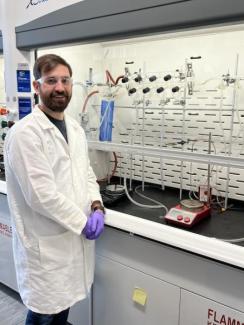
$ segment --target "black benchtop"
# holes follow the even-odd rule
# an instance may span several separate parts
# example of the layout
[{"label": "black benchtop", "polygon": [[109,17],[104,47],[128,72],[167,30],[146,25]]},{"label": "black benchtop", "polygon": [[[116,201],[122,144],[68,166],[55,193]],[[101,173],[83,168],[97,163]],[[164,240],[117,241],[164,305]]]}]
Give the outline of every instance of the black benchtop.
[{"label": "black benchtop", "polygon": [[[211,216],[203,220],[202,220],[191,228],[181,228],[181,229],[209,237],[212,237],[220,239],[231,239],[244,238],[244,202],[241,202],[233,200],[229,200],[228,203],[231,208],[225,211],[221,211],[220,207],[212,207]],[[126,197],[125,197],[113,205],[107,205],[108,208],[155,222],[163,224],[167,224],[163,216],[166,212],[162,209],[157,209],[143,208],[135,205]],[[144,193],[140,189],[139,192],[164,204],[169,209],[175,206],[179,203],[179,189],[167,188],[163,191],[159,188],[151,187],[146,187]],[[133,199],[143,204],[154,205],[150,202],[143,199],[134,192],[129,193]],[[187,190],[183,194],[183,199],[189,198]],[[244,246],[244,242],[239,243],[234,243],[240,246]],[[173,227],[180,227],[173,225],[169,225]]]},{"label": "black benchtop", "polygon": [[[221,239],[233,239],[244,238],[244,202],[229,199],[227,205],[231,207],[225,211],[221,211],[220,207],[216,206],[212,208],[211,215],[197,224],[190,228],[179,228],[205,236]],[[167,224],[163,217],[165,213],[164,209],[157,209],[143,208],[135,205],[125,196],[113,205],[104,205],[109,208],[124,213],[159,223],[163,224]],[[144,192],[138,189],[140,193],[158,201],[165,205],[169,209],[179,204],[179,189],[166,187],[164,191],[158,186],[153,185],[149,187],[146,183]],[[150,201],[144,200],[133,191],[129,193],[133,199],[139,203],[153,205]],[[183,199],[188,199],[188,191],[183,191]],[[0,173],[0,180],[5,181],[5,177],[4,172]],[[244,241],[239,243],[234,243],[240,246],[244,246]],[[175,225],[169,224],[172,227],[179,227]],[[138,186],[137,181],[134,186]]]}]

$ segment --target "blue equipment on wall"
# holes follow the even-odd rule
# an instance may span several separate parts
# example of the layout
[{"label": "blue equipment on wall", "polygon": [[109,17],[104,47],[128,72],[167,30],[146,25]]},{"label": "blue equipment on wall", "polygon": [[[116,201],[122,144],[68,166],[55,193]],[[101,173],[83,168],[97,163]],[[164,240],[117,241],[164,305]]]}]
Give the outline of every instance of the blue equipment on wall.
[{"label": "blue equipment on wall", "polygon": [[18,101],[19,115],[19,119],[21,119],[30,113],[31,113],[32,107],[32,102],[31,97],[18,97]]},{"label": "blue equipment on wall", "polygon": [[113,116],[114,108],[114,101],[110,101],[102,100],[101,105],[100,125],[100,129],[99,138],[100,141],[111,141],[112,139]]}]

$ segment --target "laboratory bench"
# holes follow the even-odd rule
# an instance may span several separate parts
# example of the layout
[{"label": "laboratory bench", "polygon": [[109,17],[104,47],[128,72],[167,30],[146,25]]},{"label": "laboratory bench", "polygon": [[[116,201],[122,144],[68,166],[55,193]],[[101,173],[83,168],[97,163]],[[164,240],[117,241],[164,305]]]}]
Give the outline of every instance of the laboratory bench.
[{"label": "laboratory bench", "polygon": [[[209,325],[226,324],[244,325],[244,272],[243,243],[231,244],[217,238],[229,239],[243,238],[244,221],[243,216],[243,204],[229,199],[229,210],[223,211],[217,206],[212,210],[211,215],[189,229],[167,224],[163,216],[166,212],[162,209],[152,209],[139,207],[129,201],[126,196],[114,203],[109,204],[106,219],[107,226],[103,235],[97,242],[96,249],[96,268],[93,292],[93,319],[95,325],[132,324],[198,325],[205,324]],[[154,186],[148,188],[145,184],[145,190],[143,194],[162,203],[168,207],[173,207],[179,203],[179,189],[166,188],[163,192]],[[138,196],[133,190],[129,195],[136,201],[142,204],[153,204]],[[188,198],[188,192],[182,192],[182,199]]]},{"label": "laboratory bench", "polygon": [[[233,243],[240,246],[244,246],[244,202],[231,199],[228,200],[228,205],[227,209],[223,209],[224,203],[224,198],[220,198],[221,206],[215,201],[211,209],[211,215],[202,220],[191,227],[184,227],[168,223],[164,218],[165,212],[163,208],[159,209],[143,208],[135,205],[125,196],[114,202],[107,205],[105,201],[105,206],[113,210],[141,218],[164,225],[167,225],[193,233],[212,238],[228,240],[243,238],[242,242]],[[156,185],[151,186],[146,184],[143,193],[141,189],[139,192],[148,197],[154,199],[170,208],[174,207],[179,204],[180,189],[166,187],[163,191],[160,186],[161,185],[155,186]],[[137,195],[133,189],[139,184],[133,186],[130,196],[131,195],[132,199],[142,204],[153,204]],[[189,191],[182,191],[182,200],[189,199]]]},{"label": "laboratory bench", "polygon": [[[130,325],[139,323],[146,325],[178,325],[225,324],[244,325],[244,252],[242,246],[225,242],[216,238],[231,238],[242,237],[242,211],[231,211],[221,212],[213,210],[212,215],[191,229],[182,229],[178,227],[167,225],[162,217],[164,211],[160,209],[154,210],[137,207],[125,198],[123,198],[113,206],[107,207],[106,226],[103,235],[96,241],[96,262],[95,279],[92,294],[89,298],[73,307],[70,322],[75,325]],[[0,281],[17,290],[15,279],[11,247],[10,217],[7,202],[5,182],[0,181],[0,224],[5,225],[0,233],[0,255],[1,262]],[[154,188],[145,191],[147,195],[169,206],[173,206],[178,203],[179,190],[172,189],[162,192]],[[131,194],[136,201],[142,200],[135,194]],[[164,196],[167,191],[168,200]]]}]

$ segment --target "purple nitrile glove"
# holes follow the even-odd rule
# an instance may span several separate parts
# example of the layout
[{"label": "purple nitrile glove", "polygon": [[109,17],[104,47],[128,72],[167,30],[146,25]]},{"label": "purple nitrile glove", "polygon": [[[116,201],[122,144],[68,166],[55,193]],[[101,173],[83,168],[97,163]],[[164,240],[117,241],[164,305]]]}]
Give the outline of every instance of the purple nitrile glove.
[{"label": "purple nitrile glove", "polygon": [[104,215],[102,211],[101,210],[97,210],[93,212],[92,212],[89,217],[85,227],[84,228],[82,232],[86,237],[88,239],[93,240],[98,238],[102,232],[104,228]]},{"label": "purple nitrile glove", "polygon": [[98,238],[103,231],[104,229],[104,213],[100,210],[96,210],[90,214],[91,223],[91,227],[90,229],[91,233],[89,235],[88,233],[87,239],[93,240]]},{"label": "purple nitrile glove", "polygon": [[87,220],[86,224],[82,231],[82,232],[85,236],[87,238],[92,235],[91,230],[91,223],[92,221],[90,217],[87,219]]}]

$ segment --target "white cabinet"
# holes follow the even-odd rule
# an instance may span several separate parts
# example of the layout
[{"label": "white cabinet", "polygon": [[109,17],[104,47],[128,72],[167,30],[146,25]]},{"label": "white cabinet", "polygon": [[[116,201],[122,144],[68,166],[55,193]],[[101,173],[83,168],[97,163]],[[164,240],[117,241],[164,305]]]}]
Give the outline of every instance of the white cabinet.
[{"label": "white cabinet", "polygon": [[88,298],[77,303],[73,306],[71,307],[68,320],[72,325],[91,325],[91,300],[90,295]]},{"label": "white cabinet", "polygon": [[137,324],[144,325],[178,325],[179,313],[180,289],[173,285],[167,283],[161,280],[107,258],[97,256],[96,263],[96,273],[93,294],[93,325],[133,325]]},{"label": "white cabinet", "polygon": [[0,282],[13,289],[17,291],[17,286],[15,270],[13,257],[12,246],[12,230],[11,225],[10,214],[7,201],[7,196],[3,194],[0,194],[0,208],[1,206],[0,213]]},{"label": "white cabinet", "polygon": [[180,325],[240,325],[244,325],[244,313],[238,311],[218,303],[213,300],[205,298],[182,289],[181,295],[180,318]]},{"label": "white cabinet", "polygon": [[[110,227],[106,227],[105,231],[96,243],[96,264],[93,303],[93,325],[133,325],[138,324],[149,325],[244,325],[244,309],[243,304],[244,298],[244,271],[240,269],[178,249]],[[135,303],[132,298],[135,287],[141,289],[147,296],[145,306]]]}]

